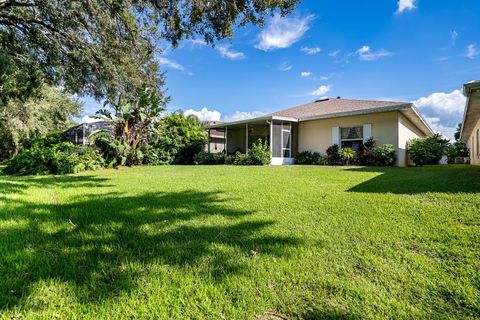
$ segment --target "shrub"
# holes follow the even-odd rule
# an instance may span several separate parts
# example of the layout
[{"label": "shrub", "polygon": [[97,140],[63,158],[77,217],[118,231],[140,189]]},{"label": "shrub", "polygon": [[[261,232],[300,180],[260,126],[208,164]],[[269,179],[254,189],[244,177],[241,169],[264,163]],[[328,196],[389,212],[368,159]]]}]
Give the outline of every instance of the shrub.
[{"label": "shrub", "polygon": [[371,136],[366,142],[361,144],[358,150],[356,155],[357,157],[358,164],[363,165],[369,165],[373,164],[372,153],[372,152],[376,145],[376,141]]},{"label": "shrub", "polygon": [[224,161],[225,164],[234,164],[235,156],[230,155],[226,155],[228,156],[225,156]]},{"label": "shrub", "polygon": [[374,147],[371,153],[371,158],[374,164],[378,166],[390,166],[394,164],[395,162],[395,150],[392,144],[385,144],[385,145]]},{"label": "shrub", "polygon": [[252,166],[253,165],[266,165],[270,164],[271,160],[270,155],[271,157],[271,152],[269,148],[268,143],[267,141],[262,141],[262,139],[258,139],[257,142],[254,142],[248,154],[249,159],[250,158]]},{"label": "shrub", "polygon": [[93,134],[92,133],[92,137],[94,142],[94,146],[99,150],[106,162],[108,166],[114,166],[124,165],[128,162],[130,155],[131,151],[131,147],[126,143],[120,143],[119,141],[112,137],[110,133],[105,131],[100,131]]},{"label": "shrub", "polygon": [[238,165],[268,165],[271,161],[270,157],[271,153],[267,141],[262,141],[262,139],[258,139],[252,146],[248,154],[244,154],[237,152],[234,159],[233,164]]},{"label": "shrub", "polygon": [[204,165],[218,164],[222,164],[225,162],[225,158],[223,153],[210,153],[203,151],[201,151],[194,156],[194,162],[195,164]]},{"label": "shrub", "polygon": [[328,163],[331,165],[337,165],[341,163],[340,159],[341,160],[339,152],[339,146],[336,144],[333,145],[327,148],[326,152],[327,152]]},{"label": "shrub", "polygon": [[348,147],[345,147],[341,149],[340,148],[339,153],[340,157],[344,164],[348,166],[350,161],[354,159],[355,155],[355,154],[352,148]]},{"label": "shrub", "polygon": [[233,162],[234,165],[252,165],[251,160],[247,154],[243,154],[239,152],[236,152]]},{"label": "shrub", "polygon": [[430,165],[434,165],[438,164],[440,160],[445,153],[449,144],[448,140],[443,138],[440,134],[435,134],[425,138],[415,138],[410,141],[407,148],[407,151],[411,159],[417,166]]},{"label": "shrub", "polygon": [[316,164],[321,165],[328,165],[329,163],[328,158],[325,156],[319,155],[318,160],[317,158]]},{"label": "shrub", "polygon": [[295,162],[296,164],[305,165],[318,164],[319,159],[321,156],[318,152],[304,151],[300,153],[295,157]]},{"label": "shrub", "polygon": [[447,153],[448,161],[449,164],[455,163],[455,158],[460,157],[468,157],[469,155],[469,151],[467,145],[464,143],[458,141],[448,146],[446,153]]},{"label": "shrub", "polygon": [[15,157],[8,161],[3,173],[11,175],[31,175],[62,174],[75,173],[86,170],[97,170],[105,165],[104,160],[99,153],[89,146],[78,146],[66,141],[62,141],[61,137],[58,133],[54,133],[43,138],[33,140],[28,143],[29,148],[15,156]]},{"label": "shrub", "polygon": [[194,164],[194,156],[202,151],[208,140],[207,134],[198,118],[193,115],[186,116],[179,112],[175,112],[164,117],[157,125],[150,139],[150,143],[156,151],[157,154],[161,157],[160,161],[165,162],[179,164]]}]

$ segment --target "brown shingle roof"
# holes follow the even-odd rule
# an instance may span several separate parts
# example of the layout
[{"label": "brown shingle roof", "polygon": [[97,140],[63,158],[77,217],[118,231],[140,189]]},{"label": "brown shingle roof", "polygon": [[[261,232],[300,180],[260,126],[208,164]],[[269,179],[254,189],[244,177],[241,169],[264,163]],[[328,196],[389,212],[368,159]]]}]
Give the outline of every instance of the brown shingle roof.
[{"label": "brown shingle roof", "polygon": [[364,113],[386,111],[394,107],[403,108],[407,108],[411,106],[411,103],[404,102],[382,101],[359,100],[335,98],[327,99],[318,100],[314,102],[283,110],[270,114],[273,116],[289,117],[301,119],[312,117],[319,117],[329,115],[354,112],[352,113]]}]

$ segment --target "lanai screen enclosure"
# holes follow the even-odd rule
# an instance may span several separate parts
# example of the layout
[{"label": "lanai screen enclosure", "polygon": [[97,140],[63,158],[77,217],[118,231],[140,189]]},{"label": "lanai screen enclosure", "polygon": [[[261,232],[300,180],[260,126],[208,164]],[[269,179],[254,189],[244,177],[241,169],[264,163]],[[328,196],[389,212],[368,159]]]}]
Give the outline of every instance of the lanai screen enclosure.
[{"label": "lanai screen enclosure", "polygon": [[223,132],[225,149],[227,155],[232,155],[238,152],[247,154],[254,143],[261,139],[268,142],[272,156],[271,164],[292,164],[298,151],[298,124],[297,119],[282,117],[268,116],[228,123],[215,124],[207,127],[209,139],[209,152],[215,152],[210,147],[210,138],[214,128],[215,133]]}]

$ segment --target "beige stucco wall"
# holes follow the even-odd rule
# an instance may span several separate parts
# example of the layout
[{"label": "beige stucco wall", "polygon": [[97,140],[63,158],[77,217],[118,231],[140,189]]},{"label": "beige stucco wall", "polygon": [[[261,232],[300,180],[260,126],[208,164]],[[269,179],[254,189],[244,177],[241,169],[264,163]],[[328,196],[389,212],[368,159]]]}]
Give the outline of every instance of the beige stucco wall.
[{"label": "beige stucco wall", "polygon": [[407,152],[407,145],[408,141],[414,138],[425,137],[425,134],[423,133],[402,114],[403,113],[398,112],[398,146],[397,157],[398,165],[401,166],[414,165],[409,158]]},{"label": "beige stucco wall", "polygon": [[[480,141],[478,141],[480,137],[480,119],[479,119],[467,142],[468,147],[470,152],[470,163],[474,165],[480,165]],[[478,134],[477,136],[477,132],[478,130]]]},{"label": "beige stucco wall", "polygon": [[299,152],[306,151],[316,151],[325,154],[328,147],[332,145],[332,127],[341,127],[362,126],[365,124],[372,124],[372,134],[378,145],[387,144],[392,144],[397,150],[398,146],[398,111],[391,112],[387,112],[364,115],[307,121],[299,123]]},{"label": "beige stucco wall", "polygon": [[409,139],[424,136],[418,128],[409,121],[398,111],[386,112],[355,116],[307,121],[299,123],[299,133],[298,137],[299,148],[299,152],[306,151],[316,151],[325,154],[328,147],[332,145],[332,127],[339,127],[363,126],[365,124],[372,124],[372,135],[377,142],[377,145],[392,144],[396,150],[397,160],[396,165],[403,166],[408,165],[406,150],[406,145]]}]

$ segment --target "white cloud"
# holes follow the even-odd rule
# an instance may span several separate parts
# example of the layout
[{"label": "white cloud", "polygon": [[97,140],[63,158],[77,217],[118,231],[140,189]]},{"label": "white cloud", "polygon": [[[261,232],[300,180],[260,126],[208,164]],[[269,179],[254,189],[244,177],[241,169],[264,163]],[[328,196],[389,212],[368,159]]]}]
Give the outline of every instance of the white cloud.
[{"label": "white cloud", "polygon": [[166,67],[178,70],[183,71],[190,75],[193,75],[193,73],[189,71],[187,71],[185,67],[182,65],[178,63],[163,56],[161,56],[157,57],[158,60],[160,65],[162,65]]},{"label": "white cloud", "polygon": [[334,75],[335,74],[331,74],[327,76],[320,76],[319,80],[320,78],[320,80],[325,81],[331,79]]},{"label": "white cloud", "polygon": [[330,85],[322,85],[317,89],[308,93],[308,95],[313,96],[320,96],[324,95],[330,91],[331,87]]},{"label": "white cloud", "polygon": [[102,119],[91,117],[87,115],[88,116],[83,116],[81,119],[81,123],[93,123],[103,121]]},{"label": "white cloud", "polygon": [[422,97],[413,102],[419,108],[424,109],[429,108],[434,110],[438,114],[462,114],[465,106],[466,99],[460,90],[456,89],[450,93],[446,93],[442,92],[433,93],[426,97]]},{"label": "white cloud", "polygon": [[462,121],[463,112],[465,105],[466,99],[460,90],[456,89],[449,93],[441,92],[433,93],[425,97],[422,97],[412,102],[421,110],[422,114],[424,114],[427,121],[431,126],[434,131],[440,132],[448,138],[453,139],[457,124]]},{"label": "white cloud", "polygon": [[184,116],[190,115],[194,115],[198,117],[200,121],[220,121],[221,117],[221,113],[219,111],[213,110],[207,110],[209,109],[205,107],[198,111],[191,109],[184,111]]},{"label": "white cloud", "polygon": [[454,136],[456,131],[456,126],[447,126],[443,125],[441,119],[438,117],[425,117],[426,122],[428,123],[434,132],[442,134],[442,135],[451,140],[455,140]]},{"label": "white cloud", "polygon": [[282,71],[283,72],[289,71],[293,69],[293,66],[289,64],[286,62],[282,62],[282,64],[278,66],[278,70]]},{"label": "white cloud", "polygon": [[323,50],[321,48],[317,47],[303,47],[299,50],[309,55],[314,55],[319,53]]},{"label": "white cloud", "polygon": [[458,37],[459,34],[455,31],[457,30],[453,30],[450,32],[451,42],[452,46],[454,46]]},{"label": "white cloud", "polygon": [[338,50],[333,51],[328,54],[330,57],[336,58],[336,57],[341,51],[340,49]]},{"label": "white cloud", "polygon": [[473,43],[469,45],[468,45],[465,51],[465,55],[467,58],[474,59],[479,53],[478,49],[477,51],[476,45],[477,44]]},{"label": "white cloud", "polygon": [[364,45],[355,52],[359,59],[363,61],[372,61],[377,60],[384,57],[391,56],[393,53],[383,50],[376,51],[372,51],[370,47],[366,45]]},{"label": "white cloud", "polygon": [[229,48],[232,46],[228,44],[226,45],[218,45],[214,48],[220,53],[220,57],[232,60],[241,60],[245,58],[246,57],[244,53],[243,52],[239,52]]},{"label": "white cloud", "polygon": [[312,72],[301,72],[301,77],[310,77],[312,74]]},{"label": "white cloud", "polygon": [[223,117],[223,121],[228,122],[239,121],[253,118],[261,116],[266,114],[260,111],[256,111],[246,112],[236,111],[234,114],[225,116]]},{"label": "white cloud", "polygon": [[267,26],[258,36],[258,43],[254,46],[261,50],[267,51],[282,48],[288,48],[294,43],[300,40],[305,33],[309,28],[310,23],[314,17],[313,15],[309,15],[303,18],[291,18],[283,17],[277,14],[270,19],[270,20]]},{"label": "white cloud", "polygon": [[184,71],[185,71],[185,67],[178,63],[165,57],[161,57],[163,56],[157,58],[160,64],[170,68],[179,70]]},{"label": "white cloud", "polygon": [[416,0],[398,0],[397,5],[397,9],[396,14],[401,14],[402,12],[412,10],[416,8]]},{"label": "white cloud", "polygon": [[190,43],[191,47],[195,47],[206,46],[207,44],[204,40],[198,39],[190,39],[186,40],[186,42]]}]

